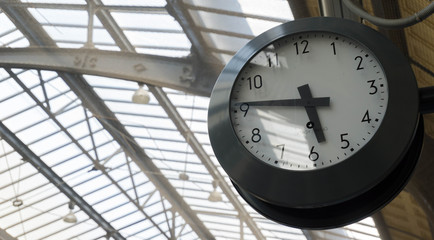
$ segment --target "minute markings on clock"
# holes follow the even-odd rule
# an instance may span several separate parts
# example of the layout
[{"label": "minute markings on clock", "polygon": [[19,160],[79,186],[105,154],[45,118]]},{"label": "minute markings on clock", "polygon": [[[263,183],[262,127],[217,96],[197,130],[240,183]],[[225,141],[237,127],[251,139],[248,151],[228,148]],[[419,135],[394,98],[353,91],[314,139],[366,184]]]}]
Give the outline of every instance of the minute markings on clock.
[{"label": "minute markings on clock", "polygon": [[[280,51],[286,51],[283,45],[286,40],[289,47],[293,47],[289,49],[294,49],[293,45],[290,40],[286,39],[281,39],[278,43],[282,45],[279,50],[270,52],[266,51],[260,52],[262,54],[259,54],[251,60],[250,65],[246,65],[248,71],[245,71],[245,74],[242,79],[239,77],[240,80],[243,80],[243,82],[239,81],[238,84],[234,85],[236,87],[232,91],[234,95],[231,100],[233,100],[232,105],[234,108],[238,108],[238,111],[234,114],[232,119],[240,122],[243,127],[244,131],[247,133],[245,138],[249,139],[251,137],[250,134],[251,129],[248,126],[250,125],[245,125],[244,122],[245,120],[249,121],[245,123],[249,123],[253,116],[253,119],[258,117],[257,113],[265,111],[267,112],[270,111],[282,111],[277,108],[276,110],[272,110],[269,108],[264,108],[260,106],[284,106],[283,104],[275,102],[271,96],[279,96],[274,94],[268,95],[264,95],[266,89],[258,87],[255,90],[253,83],[253,77],[258,74],[261,74],[264,81],[262,86],[266,86],[272,82],[266,78],[267,74],[262,75],[262,74],[256,70],[261,70],[261,68],[256,68],[261,66],[270,67],[270,56],[272,61],[271,65],[273,66],[275,64],[274,59],[274,54],[278,55],[286,56]],[[307,103],[306,99],[301,98],[297,98],[297,96],[291,96],[295,93],[291,93],[286,100],[293,101],[290,105],[291,109],[293,107],[297,108],[300,107],[310,107],[310,104],[317,108],[323,108],[322,104],[316,105],[315,101],[317,101],[320,97],[327,98],[327,95],[324,97],[324,95],[314,96],[310,98],[315,99],[313,103]],[[300,49],[305,47],[300,41],[305,39],[309,41],[307,50],[313,50],[310,52],[314,55],[317,51],[314,47],[316,46],[314,40],[314,34],[310,34],[312,35],[308,37],[304,33],[302,36],[298,35],[295,41],[299,41],[299,48],[300,56],[303,51]],[[259,145],[254,144],[255,147],[250,151],[259,158],[266,162],[268,157],[262,157],[263,150],[267,152],[270,151],[263,147],[276,144],[272,142],[265,142],[265,146],[263,142]],[[377,63],[370,53],[369,53],[367,57],[366,54],[359,54],[364,57],[364,61],[361,66],[362,66],[366,69],[370,68],[372,73],[375,74],[372,70],[374,65]],[[352,141],[353,148],[347,150],[345,154],[342,152],[339,153],[341,159],[333,161],[335,162],[339,162],[351,155],[355,152],[359,150],[361,144],[356,143]],[[324,37],[330,38],[331,37],[333,38],[329,41],[333,41],[336,43],[336,49],[340,49],[339,46],[342,47],[344,41],[346,46],[348,46],[348,38],[346,42],[344,37],[344,39],[340,37],[337,41],[335,36],[328,34]],[[239,108],[243,103],[250,104],[250,111],[255,110],[251,113],[249,112],[246,119],[241,116],[237,114],[244,114],[245,105],[242,109],[243,113],[241,113]],[[377,81],[375,86],[383,89],[377,89],[379,94],[381,90],[385,89],[387,93],[387,88],[383,88],[386,86],[379,81],[381,80],[377,77],[375,81]],[[314,121],[308,120],[298,126],[303,126],[308,129],[314,125]],[[289,162],[279,160],[278,163],[279,167],[284,168],[290,168]],[[306,165],[306,169],[309,169],[313,167],[313,163],[305,165],[304,162],[300,162],[300,168],[304,170]],[[382,106],[387,103],[387,98],[382,96],[376,101],[382,101]],[[323,159],[322,164],[325,166],[334,165],[332,160],[329,165],[328,160],[324,161]],[[315,146],[314,152],[322,153],[321,147],[319,147],[323,145],[319,145],[318,148]],[[251,79],[251,86],[249,90],[249,85],[246,85],[246,81],[249,76]],[[316,85],[310,82],[311,87],[315,87],[314,95],[316,92],[320,93],[320,90],[316,90]],[[353,42],[349,44],[355,47],[350,49],[356,48],[357,42]],[[261,102],[261,98],[264,98],[264,101],[268,101],[270,102],[258,103],[255,102]],[[271,164],[275,161],[272,156],[270,162],[267,162]],[[359,45],[357,53],[363,46],[364,45]],[[285,70],[286,66],[282,64],[281,69]],[[318,161],[316,166],[322,167]],[[297,168],[298,166],[296,163],[293,168]],[[322,37],[318,33],[317,38]],[[237,115],[240,117],[235,119],[235,115]],[[330,94],[333,99],[335,95],[331,94]],[[255,154],[256,150],[259,149],[259,152]],[[380,111],[381,106],[377,105]],[[371,92],[373,91],[371,86],[370,91]],[[306,124],[312,121],[312,124]],[[370,135],[365,132],[364,135]],[[237,96],[238,100],[233,97]],[[274,46],[278,45],[274,42]],[[290,87],[294,88],[294,84]],[[328,42],[327,45],[330,45],[330,42]],[[255,108],[256,109],[260,112],[256,112]],[[335,101],[338,100],[337,96]],[[250,95],[244,95],[248,93]],[[305,100],[305,103],[301,102]],[[371,119],[375,121],[375,118]],[[260,121],[259,124],[263,124]],[[268,128],[267,125],[263,125]],[[312,130],[311,133],[315,133]],[[325,135],[329,137],[329,134]],[[288,156],[285,156],[285,160]],[[299,85],[301,83],[298,81]],[[260,90],[260,92],[255,91]],[[368,139],[364,141],[369,141]],[[370,63],[374,62],[374,64]],[[260,93],[260,95],[256,94]],[[371,111],[374,109],[370,109]],[[262,112],[260,116],[263,114]],[[339,145],[336,147],[340,147]],[[248,144],[251,146],[253,145]],[[324,156],[320,157],[323,158]],[[244,87],[247,86],[247,88]],[[306,136],[306,134],[303,135]],[[332,53],[333,55],[333,50]],[[341,52],[344,53],[346,52]],[[378,76],[380,75],[375,75]],[[371,78],[374,79],[376,78]],[[269,88],[272,89],[274,88]],[[281,97],[276,97],[279,98]],[[295,110],[298,111],[300,110]],[[322,111],[324,110],[319,110]],[[367,110],[362,110],[365,111]],[[350,140],[352,139],[347,139]],[[381,87],[380,84],[381,83]]]}]

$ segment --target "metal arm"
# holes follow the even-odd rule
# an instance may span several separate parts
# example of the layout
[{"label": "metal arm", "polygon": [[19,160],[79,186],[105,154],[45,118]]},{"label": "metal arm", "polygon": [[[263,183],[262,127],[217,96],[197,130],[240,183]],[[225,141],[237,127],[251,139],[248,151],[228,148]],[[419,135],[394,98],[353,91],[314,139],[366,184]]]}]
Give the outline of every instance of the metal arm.
[{"label": "metal arm", "polygon": [[422,114],[434,113],[434,86],[431,86],[429,87],[420,88],[419,91],[420,111]]}]

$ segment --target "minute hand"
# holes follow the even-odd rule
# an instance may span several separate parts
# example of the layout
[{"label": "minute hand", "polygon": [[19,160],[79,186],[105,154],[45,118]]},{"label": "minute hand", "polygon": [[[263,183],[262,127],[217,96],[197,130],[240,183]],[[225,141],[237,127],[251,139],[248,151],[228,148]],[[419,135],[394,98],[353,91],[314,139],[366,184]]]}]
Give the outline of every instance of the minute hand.
[{"label": "minute hand", "polygon": [[330,104],[330,97],[321,97],[317,98],[313,98],[291,99],[285,99],[273,100],[257,101],[243,102],[243,104],[247,104],[250,106],[301,106],[305,107],[320,106],[329,106]]}]

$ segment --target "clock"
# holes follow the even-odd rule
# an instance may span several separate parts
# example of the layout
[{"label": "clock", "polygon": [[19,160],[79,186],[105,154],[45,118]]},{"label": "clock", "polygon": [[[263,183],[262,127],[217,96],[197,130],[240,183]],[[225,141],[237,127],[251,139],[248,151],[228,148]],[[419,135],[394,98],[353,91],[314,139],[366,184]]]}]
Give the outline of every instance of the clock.
[{"label": "clock", "polygon": [[241,196],[260,213],[273,220],[289,226],[316,229],[336,227],[351,223],[368,216],[386,204],[402,190],[411,175],[419,156],[423,135],[423,126],[419,112],[418,89],[410,66],[405,58],[393,44],[379,33],[361,24],[348,20],[333,18],[309,18],[286,23],[269,30],[252,40],[235,55],[221,73],[214,87],[210,100],[208,121],[210,141],[218,161],[227,173]]},{"label": "clock", "polygon": [[332,166],[344,161],[355,154],[367,144],[375,134],[382,122],[388,105],[388,85],[382,65],[370,49],[352,39],[336,33],[319,31],[294,34],[275,41],[248,61],[243,69],[235,79],[230,98],[230,119],[236,136],[248,151],[261,161],[278,168],[300,171],[315,170]]}]

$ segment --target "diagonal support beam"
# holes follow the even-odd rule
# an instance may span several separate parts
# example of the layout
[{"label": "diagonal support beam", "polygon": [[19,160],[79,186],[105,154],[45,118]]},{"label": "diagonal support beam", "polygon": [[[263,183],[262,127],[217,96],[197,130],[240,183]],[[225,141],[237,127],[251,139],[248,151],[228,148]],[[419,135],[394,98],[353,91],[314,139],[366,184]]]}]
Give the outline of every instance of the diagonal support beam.
[{"label": "diagonal support beam", "polygon": [[8,234],[5,230],[1,229],[0,230],[0,239],[3,240],[17,240],[17,239]]},{"label": "diagonal support beam", "polygon": [[84,212],[107,232],[111,236],[116,239],[125,239],[122,235],[113,228],[109,222],[108,222],[95,210],[77,193],[68,185],[47,165],[32,151],[12,132],[0,121],[0,134],[5,141],[19,153],[23,157],[30,163],[63,193],[70,199],[76,203]]}]

